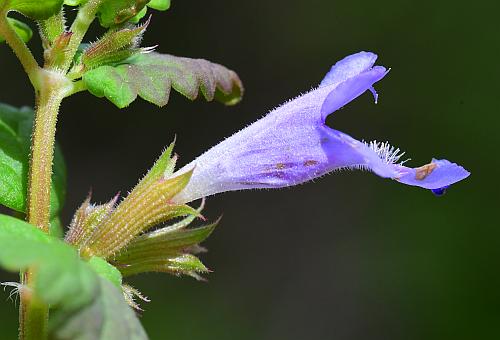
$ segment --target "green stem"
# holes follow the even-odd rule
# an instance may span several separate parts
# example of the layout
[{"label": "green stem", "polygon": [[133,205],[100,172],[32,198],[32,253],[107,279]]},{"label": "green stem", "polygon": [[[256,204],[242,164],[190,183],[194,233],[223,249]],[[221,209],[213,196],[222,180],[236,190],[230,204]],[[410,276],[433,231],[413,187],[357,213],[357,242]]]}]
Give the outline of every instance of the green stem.
[{"label": "green stem", "polygon": [[7,43],[12,49],[20,61],[31,82],[35,88],[38,88],[38,77],[40,69],[38,64],[30,51],[24,42],[10,25],[7,19],[7,9],[0,7],[0,35],[5,39]]},{"label": "green stem", "polygon": [[[95,18],[97,12],[103,0],[88,0],[79,10],[77,16],[74,21],[70,29],[73,34],[67,48],[67,56],[74,56],[76,52],[91,24]],[[72,58],[67,58],[61,68],[67,72],[72,62]]]}]

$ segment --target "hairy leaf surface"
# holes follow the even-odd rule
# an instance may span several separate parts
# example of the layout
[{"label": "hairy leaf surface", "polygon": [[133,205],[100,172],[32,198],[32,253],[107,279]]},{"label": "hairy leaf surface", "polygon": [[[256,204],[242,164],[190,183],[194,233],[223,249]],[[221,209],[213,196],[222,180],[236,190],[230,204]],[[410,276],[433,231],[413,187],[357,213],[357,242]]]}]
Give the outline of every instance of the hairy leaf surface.
[{"label": "hairy leaf surface", "polygon": [[120,108],[124,108],[134,101],[138,96],[158,106],[163,106],[167,104],[169,99],[171,87],[191,100],[197,99],[200,91],[207,101],[217,100],[227,105],[233,105],[240,101],[243,93],[243,86],[237,74],[223,66],[201,59],[194,59],[154,53],[136,55],[120,64],[113,66],[102,66],[84,74],[83,79],[91,93],[99,97],[105,97]]},{"label": "hairy leaf surface", "polygon": [[[29,166],[30,138],[33,122],[34,113],[30,108],[24,107],[19,109],[11,106],[0,103],[0,203],[14,210],[25,213],[27,192],[28,170]],[[51,216],[55,216],[59,212],[63,205],[65,197],[66,183],[66,170],[64,160],[60,148],[56,146],[54,157],[54,161],[51,194]]]}]

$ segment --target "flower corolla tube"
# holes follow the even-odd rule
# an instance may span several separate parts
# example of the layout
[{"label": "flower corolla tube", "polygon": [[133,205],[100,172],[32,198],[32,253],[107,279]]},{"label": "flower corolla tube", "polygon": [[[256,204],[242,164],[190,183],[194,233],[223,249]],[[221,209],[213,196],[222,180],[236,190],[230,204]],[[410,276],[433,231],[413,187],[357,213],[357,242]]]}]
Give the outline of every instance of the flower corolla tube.
[{"label": "flower corolla tube", "polygon": [[368,90],[372,92],[377,103],[378,96],[372,85],[383,78],[389,72],[384,66],[374,66],[377,55],[370,52],[359,52],[343,59],[334,65],[317,88],[286,103],[275,109],[259,120],[221,142],[179,170],[174,175],[183,173],[194,169],[188,185],[173,200],[179,203],[184,203],[225,191],[264,188],[278,188],[296,185],[313,179],[338,169],[359,169],[372,171],[380,177],[392,179],[400,183],[432,190],[435,194],[440,195],[451,185],[469,176],[469,172],[462,167],[447,160],[434,159],[428,164],[415,168],[405,166],[401,160],[402,152],[387,143],[359,141],[346,134],[331,128],[325,124],[326,117],[341,108]]}]

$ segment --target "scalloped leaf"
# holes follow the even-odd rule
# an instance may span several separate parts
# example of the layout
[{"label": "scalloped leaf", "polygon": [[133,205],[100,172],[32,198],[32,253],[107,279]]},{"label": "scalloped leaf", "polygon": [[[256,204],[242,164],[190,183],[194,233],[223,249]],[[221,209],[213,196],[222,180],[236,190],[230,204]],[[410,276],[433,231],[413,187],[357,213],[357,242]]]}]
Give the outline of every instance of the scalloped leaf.
[{"label": "scalloped leaf", "polygon": [[60,11],[63,4],[64,0],[0,0],[0,6],[5,5],[10,10],[19,12],[26,16],[36,20],[40,20],[47,19],[55,14]]},{"label": "scalloped leaf", "polygon": [[[21,21],[18,20],[13,18],[7,18],[8,21],[15,31],[24,42],[28,42],[32,37],[33,33],[30,27]],[[5,40],[0,34],[0,43],[4,42]]]},{"label": "scalloped leaf", "polygon": [[139,96],[143,99],[159,106],[167,105],[172,88],[193,101],[198,97],[200,90],[207,101],[217,100],[227,105],[234,105],[241,100],[244,89],[241,81],[235,72],[221,65],[202,59],[194,59],[156,53],[149,53],[135,56],[115,66],[105,65],[89,71],[84,74],[83,79],[89,91],[97,97],[105,97],[120,108],[126,107]]},{"label": "scalloped leaf", "polygon": [[[25,204],[27,193],[27,188],[29,161],[29,156],[34,113],[29,107],[17,108],[0,103],[0,204],[7,206],[7,207],[20,212],[25,212]],[[51,216],[55,216],[61,209],[65,200],[66,182],[66,169],[63,157],[60,148],[56,145],[53,170],[51,194]]]}]

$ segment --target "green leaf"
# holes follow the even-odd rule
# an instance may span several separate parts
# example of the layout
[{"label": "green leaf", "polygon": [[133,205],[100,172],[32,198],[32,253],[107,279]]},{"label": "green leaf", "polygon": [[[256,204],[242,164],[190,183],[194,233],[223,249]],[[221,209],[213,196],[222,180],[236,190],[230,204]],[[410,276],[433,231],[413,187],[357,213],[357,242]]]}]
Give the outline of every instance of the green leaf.
[{"label": "green leaf", "polygon": [[98,282],[99,284],[99,289],[97,297],[89,304],[72,314],[66,314],[60,315],[57,310],[51,314],[51,318],[49,326],[50,335],[52,339],[94,340],[138,340],[147,339],[147,336],[135,314],[124,300],[123,293],[107,280],[101,278]]},{"label": "green leaf", "polygon": [[[30,108],[24,107],[19,109],[0,103],[0,203],[14,210],[21,212],[25,212],[25,206],[27,191],[28,171],[29,165],[30,139],[32,129],[34,113]],[[66,177],[66,170],[64,160],[60,148],[56,145],[54,159],[51,194],[51,216],[56,216],[62,207],[65,199]]]},{"label": "green leaf", "polygon": [[24,15],[33,19],[40,20],[47,19],[55,14],[60,11],[63,4],[64,0],[0,0],[0,6],[2,3],[6,3],[6,7],[10,10],[16,11],[21,13]]},{"label": "green leaf", "polygon": [[[138,23],[147,13],[147,7],[162,11],[168,10],[170,7],[170,0],[106,0],[101,7],[98,14],[101,26],[106,27],[110,27],[127,22]],[[76,0],[65,0],[73,2]]]},{"label": "green leaf", "polygon": [[14,271],[25,270],[28,266],[34,269],[34,293],[44,302],[51,305],[51,317],[49,325],[52,339],[100,339],[104,340],[123,339],[147,339],[146,335],[134,313],[128,306],[120,289],[115,286],[121,277],[117,270],[101,259],[92,259],[88,264],[80,259],[75,249],[62,241],[49,235],[21,220],[8,216],[0,215],[0,266],[7,270]]},{"label": "green leaf", "polygon": [[[7,19],[9,23],[24,42],[28,42],[32,37],[33,33],[30,27],[24,23],[16,19],[12,18],[7,18]],[[5,40],[0,34],[0,43],[4,42]]]},{"label": "green leaf", "polygon": [[102,4],[99,9],[98,15],[101,26],[106,27],[110,27],[121,24],[136,16],[139,12],[140,13],[150,0],[105,0]]},{"label": "green leaf", "polygon": [[147,6],[154,9],[161,11],[164,11],[169,9],[170,7],[170,0],[151,0],[148,4]]},{"label": "green leaf", "polygon": [[158,106],[165,106],[168,102],[172,86],[177,91],[192,100],[196,99],[201,91],[208,102],[215,99],[227,105],[233,105],[240,101],[243,93],[243,85],[235,72],[217,64],[201,59],[193,59],[155,53],[149,53],[135,56],[120,64],[113,66],[101,66],[84,74],[83,79],[90,92],[98,97],[105,97],[120,108],[124,108],[134,101],[138,96]]},{"label": "green leaf", "polygon": [[64,0],[64,4],[70,6],[77,6],[81,4],[87,0]]}]

